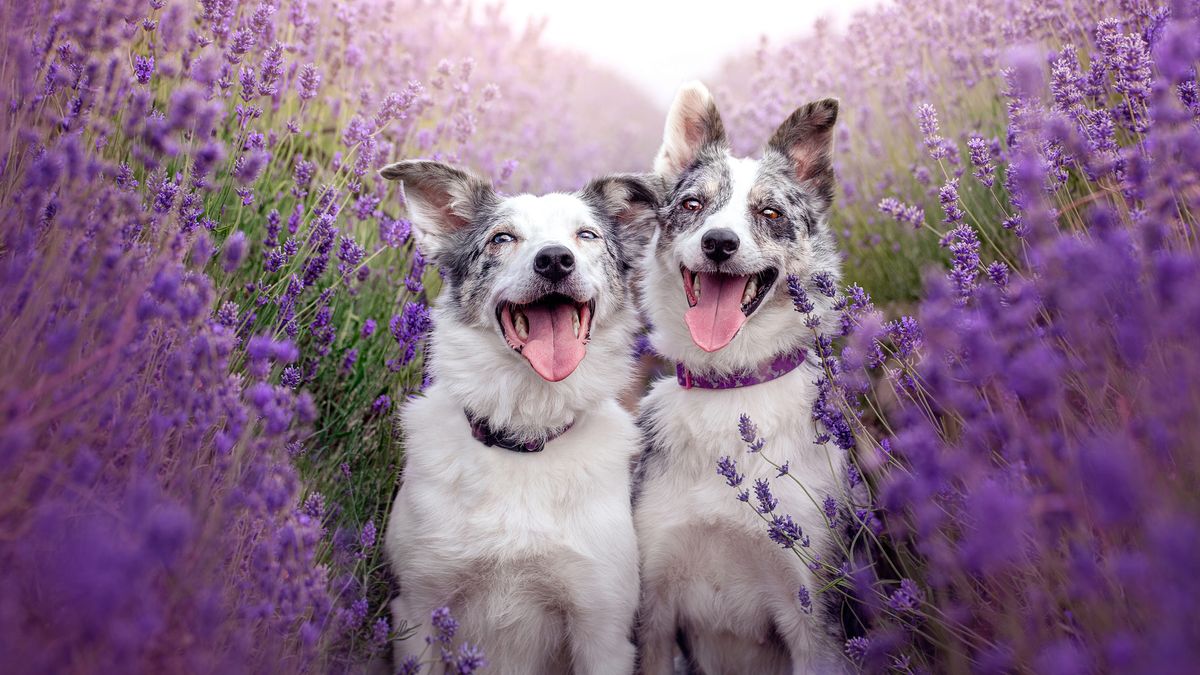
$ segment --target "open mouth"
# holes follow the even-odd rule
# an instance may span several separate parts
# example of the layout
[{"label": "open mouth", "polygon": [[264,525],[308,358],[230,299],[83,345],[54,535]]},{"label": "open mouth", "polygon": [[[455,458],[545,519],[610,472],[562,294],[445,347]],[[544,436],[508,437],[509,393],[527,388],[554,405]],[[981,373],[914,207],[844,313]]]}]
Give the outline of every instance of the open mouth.
[{"label": "open mouth", "polygon": [[551,382],[558,382],[569,376],[578,366],[586,354],[586,345],[590,339],[591,325],[595,307],[594,300],[580,302],[563,294],[549,294],[531,303],[525,304],[501,303],[496,310],[497,318],[508,345],[523,356],[540,376]]},{"label": "open mouth", "polygon": [[738,275],[705,272],[695,273],[685,267],[680,267],[689,308],[684,316],[695,345],[708,352],[720,350],[731,342],[751,315],[758,308],[778,277],[778,269],[769,268],[754,274]]}]

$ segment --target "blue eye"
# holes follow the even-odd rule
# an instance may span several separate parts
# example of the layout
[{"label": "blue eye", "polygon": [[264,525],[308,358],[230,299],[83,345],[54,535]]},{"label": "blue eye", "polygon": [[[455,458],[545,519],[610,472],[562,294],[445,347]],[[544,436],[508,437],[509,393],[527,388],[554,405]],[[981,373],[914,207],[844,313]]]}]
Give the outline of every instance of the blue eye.
[{"label": "blue eye", "polygon": [[577,236],[582,239],[591,240],[598,239],[600,235],[590,230],[581,230]]},{"label": "blue eye", "polygon": [[498,233],[491,238],[491,243],[499,245],[500,244],[509,243],[516,240],[511,234],[505,233]]}]

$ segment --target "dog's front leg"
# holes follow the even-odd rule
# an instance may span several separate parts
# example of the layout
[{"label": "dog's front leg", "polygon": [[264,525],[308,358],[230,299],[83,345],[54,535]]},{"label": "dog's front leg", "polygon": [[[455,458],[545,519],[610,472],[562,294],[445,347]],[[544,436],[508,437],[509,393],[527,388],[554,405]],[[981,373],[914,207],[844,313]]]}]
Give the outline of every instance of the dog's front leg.
[{"label": "dog's front leg", "polygon": [[413,635],[404,639],[397,639],[393,641],[393,648],[394,662],[397,668],[408,657],[419,657],[426,645],[426,638],[430,633],[428,620],[421,622],[413,611],[403,594],[398,594],[390,603],[393,628],[398,631],[403,627],[409,627],[420,624]]},{"label": "dog's front leg", "polygon": [[671,675],[675,671],[674,662],[677,634],[676,612],[660,594],[645,592],[639,614],[636,631],[639,650],[638,657],[638,674],[643,675]]},{"label": "dog's front leg", "polygon": [[575,612],[568,630],[575,675],[617,675],[632,674],[634,667],[636,650],[629,638],[632,615],[623,620],[624,615],[632,613],[627,603],[593,601]]},{"label": "dog's front leg", "polygon": [[836,645],[812,615],[800,613],[791,608],[786,608],[775,615],[775,625],[787,646],[791,660],[791,672],[795,675],[840,675],[850,672]]}]

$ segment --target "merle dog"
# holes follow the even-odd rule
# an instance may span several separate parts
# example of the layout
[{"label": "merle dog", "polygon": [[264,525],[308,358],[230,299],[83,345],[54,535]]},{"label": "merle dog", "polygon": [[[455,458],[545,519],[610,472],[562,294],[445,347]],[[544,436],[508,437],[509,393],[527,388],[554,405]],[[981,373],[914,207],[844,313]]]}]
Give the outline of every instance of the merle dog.
[{"label": "merle dog", "polygon": [[[657,382],[642,404],[641,423],[648,447],[641,463],[635,519],[638,532],[643,584],[639,629],[643,673],[670,674],[678,640],[693,670],[709,674],[838,672],[844,668],[835,603],[822,593],[808,564],[818,555],[831,562],[836,541],[818,504],[827,496],[841,497],[846,460],[839,451],[817,443],[810,413],[820,372],[811,359],[813,333],[793,306],[785,281],[790,273],[809,286],[814,316],[832,322],[831,300],[811,287],[813,275],[829,286],[839,279],[839,259],[827,221],[835,189],[830,153],[838,102],[828,99],[808,104],[791,113],[768,141],[759,160],[732,156],[715,102],[703,85],[696,83],[681,88],[670,110],[655,170],[667,183],[657,227],[645,259],[642,304],[653,328],[650,338],[655,350],[678,364],[678,377]],[[737,499],[716,468],[721,457],[732,456],[744,477],[738,489],[749,489],[756,479],[775,480],[777,470],[750,452],[739,438],[739,415],[747,413],[767,440],[770,458],[786,465],[812,498],[795,486],[774,482],[778,504],[763,517],[790,516],[803,534],[794,544],[805,552],[805,562],[767,537],[762,517]],[[814,599],[811,608],[797,597],[803,585]]]}]

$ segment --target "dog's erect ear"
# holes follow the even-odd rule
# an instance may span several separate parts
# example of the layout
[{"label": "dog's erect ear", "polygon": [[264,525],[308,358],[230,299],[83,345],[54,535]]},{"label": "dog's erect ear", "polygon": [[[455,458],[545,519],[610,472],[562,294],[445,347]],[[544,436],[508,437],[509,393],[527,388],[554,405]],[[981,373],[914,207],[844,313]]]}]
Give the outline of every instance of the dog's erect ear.
[{"label": "dog's erect ear", "polygon": [[677,94],[668,113],[664,133],[663,143],[654,162],[654,171],[671,183],[695,161],[702,149],[709,145],[725,146],[726,142],[724,127],[713,98],[707,88],[700,82],[696,81],[684,85]]},{"label": "dog's erect ear", "polygon": [[498,197],[489,183],[466,172],[443,163],[424,160],[406,160],[383,167],[379,172],[382,177],[402,182],[407,209],[419,247],[428,256],[434,257],[452,243],[456,235],[466,230],[477,217],[482,209],[498,201]]},{"label": "dog's erect ear", "polygon": [[827,205],[832,203],[835,182],[831,163],[833,128],[838,116],[839,105],[837,99],[828,98],[806,104],[795,110],[775,132],[768,142],[768,148],[784,155],[791,163],[798,181],[811,187]]}]

